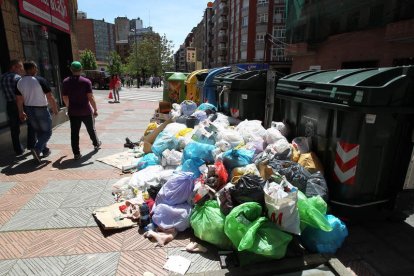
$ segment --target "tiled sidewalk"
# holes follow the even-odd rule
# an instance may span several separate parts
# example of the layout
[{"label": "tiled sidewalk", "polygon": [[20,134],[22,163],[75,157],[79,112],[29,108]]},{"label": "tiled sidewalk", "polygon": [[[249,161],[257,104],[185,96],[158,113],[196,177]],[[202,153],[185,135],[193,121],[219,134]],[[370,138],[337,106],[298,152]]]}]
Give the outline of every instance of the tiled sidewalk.
[{"label": "tiled sidewalk", "polygon": [[[157,105],[155,102],[134,101],[122,101],[122,94],[120,104],[110,104],[106,98],[108,91],[97,91],[96,95],[98,104],[99,115],[96,123],[97,133],[103,144],[99,151],[95,152],[85,128],[82,126],[80,142],[83,158],[74,161],[70,146],[70,128],[67,122],[55,128],[49,146],[53,153],[38,166],[29,153],[20,158],[5,155],[0,161],[0,275],[140,275],[147,270],[157,275],[164,275],[168,273],[162,268],[171,249],[175,248],[179,251],[189,243],[191,233],[183,233],[164,248],[160,248],[140,235],[137,228],[108,233],[101,232],[91,214],[96,207],[109,205],[114,201],[110,191],[112,183],[122,177],[121,172],[117,169],[97,161],[95,159],[123,151],[125,136],[135,141],[142,135]],[[211,263],[217,266],[217,260],[212,259]],[[208,266],[198,266],[202,269]]]}]

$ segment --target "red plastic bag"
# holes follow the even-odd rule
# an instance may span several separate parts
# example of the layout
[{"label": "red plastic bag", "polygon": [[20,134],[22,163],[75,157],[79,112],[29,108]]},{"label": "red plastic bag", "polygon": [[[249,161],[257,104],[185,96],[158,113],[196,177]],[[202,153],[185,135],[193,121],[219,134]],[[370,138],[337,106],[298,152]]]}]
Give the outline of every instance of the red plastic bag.
[{"label": "red plastic bag", "polygon": [[110,91],[108,97],[109,99],[113,99],[113,96],[112,91]]},{"label": "red plastic bag", "polygon": [[227,182],[228,178],[228,174],[225,167],[223,163],[219,161],[218,161],[214,164],[216,171],[216,175],[218,176],[219,184],[219,188],[223,187]]}]

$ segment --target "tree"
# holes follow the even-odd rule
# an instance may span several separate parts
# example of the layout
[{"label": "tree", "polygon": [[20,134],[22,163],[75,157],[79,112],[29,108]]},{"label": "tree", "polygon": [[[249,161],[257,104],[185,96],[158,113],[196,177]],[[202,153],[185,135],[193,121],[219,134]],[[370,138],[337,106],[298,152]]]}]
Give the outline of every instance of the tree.
[{"label": "tree", "polygon": [[83,67],[83,69],[88,70],[96,70],[97,68],[96,58],[94,54],[91,50],[87,49],[80,55],[80,62],[82,63]]},{"label": "tree", "polygon": [[161,75],[163,72],[173,70],[174,66],[173,51],[173,45],[171,41],[167,39],[165,34],[161,37],[155,33],[144,34],[141,40],[133,45],[128,61],[127,67],[129,72],[134,72],[134,74],[143,76],[154,75]]},{"label": "tree", "polygon": [[111,53],[110,51],[108,63],[109,64],[108,68],[108,72],[112,75],[118,74],[122,74],[123,72],[123,68],[120,55],[117,52],[113,51]]}]

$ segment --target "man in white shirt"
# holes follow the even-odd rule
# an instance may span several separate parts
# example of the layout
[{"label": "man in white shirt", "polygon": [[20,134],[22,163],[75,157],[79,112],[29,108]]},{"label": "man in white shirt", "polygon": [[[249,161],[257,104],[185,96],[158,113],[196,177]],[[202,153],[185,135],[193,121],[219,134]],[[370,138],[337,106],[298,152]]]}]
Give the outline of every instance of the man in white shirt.
[{"label": "man in white shirt", "polygon": [[45,79],[36,75],[38,71],[36,63],[32,61],[23,63],[26,75],[19,80],[17,84],[16,99],[18,106],[20,120],[27,120],[35,132],[37,139],[35,146],[31,151],[35,160],[40,163],[40,153],[42,157],[46,157],[50,155],[50,149],[46,146],[52,134],[52,119],[48,107],[48,103],[52,110],[53,114],[57,115],[58,109],[55,99],[51,92],[51,89]]}]

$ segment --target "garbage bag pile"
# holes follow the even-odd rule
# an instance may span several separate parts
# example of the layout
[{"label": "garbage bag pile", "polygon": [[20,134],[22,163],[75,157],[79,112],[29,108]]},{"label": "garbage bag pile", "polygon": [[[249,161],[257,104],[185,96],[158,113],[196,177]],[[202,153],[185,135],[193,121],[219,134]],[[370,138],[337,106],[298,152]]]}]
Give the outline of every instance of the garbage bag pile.
[{"label": "garbage bag pile", "polygon": [[298,137],[289,142],[286,137],[290,128],[281,122],[273,122],[271,128],[265,130],[260,121],[254,120],[237,121],[218,112],[212,104],[204,103],[199,106],[190,101],[185,101],[180,105],[174,104],[168,120],[156,128],[151,123],[141,145],[146,153],[137,163],[136,170],[129,179],[114,185],[113,191],[118,201],[128,200],[138,197],[140,212],[136,214],[139,225],[145,232],[146,237],[155,238],[159,244],[163,245],[172,240],[176,234],[191,227],[196,237],[223,249],[251,253],[269,258],[278,259],[285,257],[289,243],[295,236],[310,252],[334,253],[342,244],[348,233],[344,223],[332,215],[327,214],[328,189],[322,166],[315,153],[311,152],[311,145],[306,137]]}]

